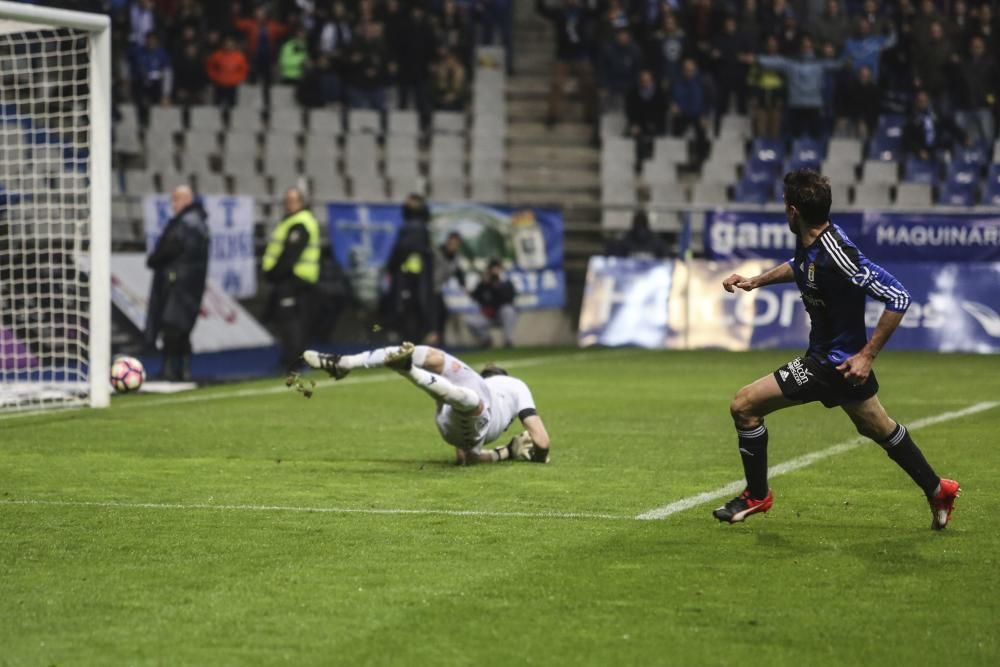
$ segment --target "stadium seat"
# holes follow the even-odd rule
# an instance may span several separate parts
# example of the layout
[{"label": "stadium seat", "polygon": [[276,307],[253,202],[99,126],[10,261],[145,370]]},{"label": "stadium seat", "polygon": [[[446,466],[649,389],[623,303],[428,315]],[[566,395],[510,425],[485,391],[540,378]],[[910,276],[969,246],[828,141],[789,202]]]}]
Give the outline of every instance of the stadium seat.
[{"label": "stadium seat", "polygon": [[226,194],[228,191],[224,178],[221,174],[203,171],[192,174],[196,189],[199,194]]},{"label": "stadium seat", "polygon": [[724,183],[703,181],[694,185],[691,192],[691,200],[694,205],[720,205],[728,203],[727,187]]},{"label": "stadium seat", "polygon": [[938,166],[933,160],[925,160],[915,157],[911,157],[905,162],[903,182],[917,184],[934,185],[937,181]]},{"label": "stadium seat", "polygon": [[733,190],[733,201],[742,204],[755,204],[762,205],[767,203],[773,190],[772,181],[757,181],[745,178],[736,184]]},{"label": "stadium seat", "polygon": [[309,134],[315,136],[323,135],[336,136],[340,136],[343,132],[343,120],[341,112],[329,109],[313,109],[308,113]]},{"label": "stadium seat", "polygon": [[167,193],[179,186],[184,185],[193,186],[190,176],[182,173],[173,168],[158,170],[159,192]]},{"label": "stadium seat", "polygon": [[794,140],[791,152],[791,159],[803,163],[813,163],[818,164],[822,162],[826,155],[825,147],[823,143],[815,139],[805,137]]},{"label": "stadium seat", "polygon": [[619,137],[624,136],[626,129],[626,119],[623,113],[619,112],[608,112],[603,114],[600,119],[600,134],[602,138],[609,137]]},{"label": "stadium seat", "polygon": [[205,132],[220,132],[223,128],[222,115],[219,107],[212,105],[200,105],[189,108],[189,121],[188,126],[190,130],[195,130]]},{"label": "stadium seat", "polygon": [[634,160],[636,151],[634,139],[622,137],[607,137],[603,139],[601,150],[602,156],[606,155],[619,156],[627,156],[629,160]]},{"label": "stadium seat", "polygon": [[995,184],[1000,187],[1000,163],[991,164],[987,172],[986,184],[989,186]]},{"label": "stadium seat", "polygon": [[323,138],[315,137],[305,143],[304,159],[305,169],[308,173],[318,169],[333,169],[338,155],[338,150],[336,142],[331,135],[319,135]]},{"label": "stadium seat", "polygon": [[648,185],[652,185],[677,182],[677,168],[676,164],[670,163],[661,163],[650,161],[646,161],[641,168],[642,180]]},{"label": "stadium seat", "polygon": [[482,181],[493,180],[500,182],[504,181],[504,166],[501,161],[485,159],[471,162],[470,172],[472,180],[478,180]]},{"label": "stadium seat", "polygon": [[902,152],[902,142],[901,137],[895,137],[882,134],[876,134],[870,141],[867,156],[869,160],[873,160],[887,162],[895,162],[899,160]]},{"label": "stadium seat", "polygon": [[505,117],[494,115],[487,115],[479,114],[474,117],[471,132],[473,136],[491,136],[506,137],[507,133],[507,123]]},{"label": "stadium seat", "polygon": [[[270,108],[280,110],[297,109],[299,105],[295,97],[295,87],[291,85],[280,84],[274,85],[270,88]],[[241,94],[247,90],[248,86],[244,85],[241,90]]]},{"label": "stadium seat", "polygon": [[939,188],[937,200],[937,204],[942,205],[967,207],[974,204],[974,185],[950,180]]},{"label": "stadium seat", "polygon": [[862,145],[860,141],[856,139],[846,138],[834,138],[829,143],[827,149],[827,163],[833,164],[838,163],[846,164],[852,167],[857,165],[861,161],[862,153]]},{"label": "stadium seat", "polygon": [[620,180],[612,179],[602,180],[601,187],[601,202],[603,206],[613,205],[623,205],[630,206],[634,205],[638,202],[638,198],[635,181],[624,179]]},{"label": "stadium seat", "polygon": [[885,113],[878,117],[875,134],[884,136],[889,138],[901,140],[906,122],[906,117],[902,114]]},{"label": "stadium seat", "polygon": [[752,137],[752,129],[749,116],[738,114],[726,114],[722,116],[720,123],[720,136],[725,135],[734,136],[746,139]]},{"label": "stadium seat", "polygon": [[393,134],[398,135],[403,135],[418,136],[420,133],[419,117],[416,111],[404,110],[391,110],[388,115],[388,131]]},{"label": "stadium seat", "polygon": [[148,170],[161,173],[174,170],[176,166],[174,158],[174,153],[172,144],[156,150],[151,149],[147,149],[146,156],[146,166]]},{"label": "stadium seat", "polygon": [[[116,124],[113,129],[113,150],[117,153],[132,156],[139,155],[142,151],[142,144],[137,126],[121,124]],[[8,162],[7,156],[2,156],[0,160]],[[19,160],[20,157],[9,159]]]},{"label": "stadium seat", "polygon": [[388,179],[389,191],[389,199],[392,201],[401,201],[407,197],[410,193],[422,193],[425,189],[425,185],[422,177],[417,174],[390,174]]},{"label": "stadium seat", "polygon": [[900,184],[897,188],[895,208],[924,208],[932,205],[932,199],[931,184],[923,182],[908,182]]},{"label": "stadium seat", "polygon": [[433,162],[439,159],[446,159],[464,161],[465,155],[465,142],[464,137],[448,135],[439,135],[435,137],[431,146],[431,158]]},{"label": "stadium seat", "polygon": [[685,139],[677,137],[659,137],[654,142],[653,160],[658,164],[686,164],[690,161],[688,143]]},{"label": "stadium seat", "polygon": [[650,191],[650,203],[656,205],[677,205],[687,203],[688,194],[686,186],[679,183],[660,183],[653,186]]},{"label": "stadium seat", "polygon": [[343,200],[347,198],[347,190],[345,186],[344,180],[341,175],[331,170],[310,173],[311,178],[314,198],[321,200],[325,199],[336,200]]},{"label": "stadium seat", "polygon": [[150,111],[148,132],[161,135],[178,133],[183,130],[181,110],[179,107],[175,107],[153,106]]},{"label": "stadium seat", "polygon": [[853,184],[856,180],[856,170],[854,165],[847,162],[840,162],[829,158],[820,165],[820,172],[830,180],[832,184],[840,183],[846,185]]},{"label": "stadium seat", "polygon": [[991,176],[986,183],[983,196],[983,205],[996,206],[1000,206],[1000,180]]},{"label": "stadium seat", "polygon": [[351,177],[352,189],[352,199],[364,202],[380,203],[388,200],[384,181],[381,177],[377,176]]},{"label": "stadium seat", "polygon": [[246,133],[255,133],[261,131],[262,127],[261,115],[258,109],[255,108],[238,106],[231,109],[229,113],[228,124],[229,131],[238,131]]},{"label": "stadium seat", "polygon": [[303,119],[301,110],[297,108],[274,108],[273,106],[269,116],[269,130],[272,132],[279,132],[283,134],[300,134],[303,130]]},{"label": "stadium seat", "polygon": [[464,181],[460,178],[447,178],[443,179],[432,180],[431,185],[431,198],[435,201],[453,202],[462,201],[466,199],[464,188]]},{"label": "stadium seat", "polygon": [[780,167],[784,161],[784,145],[782,141],[778,140],[762,138],[754,139],[749,155],[750,159],[762,164],[769,164],[777,165],[776,169]]},{"label": "stadium seat", "polygon": [[463,134],[465,131],[465,117],[463,113],[459,112],[439,111],[433,113],[432,122],[432,129],[435,134]]},{"label": "stadium seat", "polygon": [[854,192],[854,206],[870,208],[884,208],[889,206],[890,202],[890,187],[888,183],[872,182],[864,182],[864,181],[855,185]]},{"label": "stadium seat", "polygon": [[885,162],[871,159],[865,161],[862,169],[861,182],[866,183],[894,185],[898,182],[898,168],[896,162]]},{"label": "stadium seat", "polygon": [[717,162],[710,160],[702,164],[701,182],[708,183],[728,185],[735,181],[737,167],[735,163],[725,162]]},{"label": "stadium seat", "polygon": [[115,126],[135,127],[139,126],[137,109],[135,104],[127,103],[123,103],[116,106],[117,116],[115,122]]},{"label": "stadium seat", "polygon": [[604,209],[602,212],[601,225],[602,229],[612,231],[620,231],[630,229],[634,211],[630,209]]},{"label": "stadium seat", "polygon": [[973,187],[978,183],[979,177],[979,166],[960,162],[952,162],[949,166],[947,174],[947,181],[959,187]]},{"label": "stadium seat", "polygon": [[756,183],[772,183],[775,179],[779,179],[781,175],[782,162],[766,161],[762,161],[754,157],[744,165],[743,176],[741,180]]},{"label": "stadium seat", "polygon": [[954,149],[952,153],[952,162],[969,166],[982,167],[989,163],[989,147],[985,144],[978,144],[971,146],[961,146]]},{"label": "stadium seat", "polygon": [[351,109],[348,114],[348,130],[350,134],[365,133],[369,133],[380,134],[382,130],[382,122],[380,112],[372,110]]},{"label": "stadium seat", "polygon": [[157,192],[153,173],[143,170],[126,170],[124,173],[123,183],[125,192],[131,195],[140,195],[151,194]]}]

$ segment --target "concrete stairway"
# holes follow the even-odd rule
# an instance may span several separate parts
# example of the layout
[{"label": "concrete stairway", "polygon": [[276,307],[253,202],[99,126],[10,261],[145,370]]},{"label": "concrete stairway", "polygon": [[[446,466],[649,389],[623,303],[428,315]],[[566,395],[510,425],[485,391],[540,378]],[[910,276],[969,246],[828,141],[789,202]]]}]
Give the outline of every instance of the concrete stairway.
[{"label": "concrete stairway", "polygon": [[508,114],[507,186],[510,201],[516,204],[560,206],[566,224],[565,247],[569,312],[574,313],[579,309],[579,300],[588,257],[602,251],[604,243],[600,228],[600,150],[593,144],[594,126],[583,121],[582,103],[572,84],[564,97],[561,121],[553,127],[546,126],[547,101],[554,55],[552,25],[534,13],[534,2],[516,2],[514,76],[508,78],[506,98]]}]

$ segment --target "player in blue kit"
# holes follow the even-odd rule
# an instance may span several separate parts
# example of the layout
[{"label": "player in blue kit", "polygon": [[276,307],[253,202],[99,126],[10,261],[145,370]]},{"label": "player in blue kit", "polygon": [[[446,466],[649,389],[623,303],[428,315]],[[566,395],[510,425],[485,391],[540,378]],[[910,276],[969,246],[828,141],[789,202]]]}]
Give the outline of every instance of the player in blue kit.
[{"label": "player in blue kit", "polygon": [[[820,400],[826,408],[842,407],[862,435],[876,441],[926,494],[932,511],[932,529],[945,529],[960,489],[956,481],[938,477],[904,427],[890,418],[877,398],[878,384],[872,368],[873,361],[899,324],[911,301],[908,292],[889,272],[867,259],[838,226],[830,222],[831,192],[828,180],[812,170],[789,172],[784,179],[784,199],[789,227],[797,237],[794,259],[750,279],[733,273],[722,284],[729,293],[738,288],[747,291],[777,283],[796,282],[812,324],[808,352],[739,390],[729,406],[736,428],[747,485],[743,492],[712,513],[721,522],[736,523],[755,513],[768,511],[774,502],[767,478],[767,455],[768,433],[763,417],[779,409]],[[870,340],[866,335],[865,304],[867,295],[886,304]]]}]

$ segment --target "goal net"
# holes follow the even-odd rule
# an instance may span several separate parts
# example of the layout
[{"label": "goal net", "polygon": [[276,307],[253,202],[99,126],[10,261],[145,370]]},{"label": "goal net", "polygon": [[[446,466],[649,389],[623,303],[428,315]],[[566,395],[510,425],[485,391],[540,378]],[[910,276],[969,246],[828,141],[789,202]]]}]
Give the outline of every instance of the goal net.
[{"label": "goal net", "polygon": [[110,101],[109,22],[104,16],[42,8],[11,2],[0,2],[0,413],[86,405],[103,408],[109,401],[108,375],[110,328]]}]

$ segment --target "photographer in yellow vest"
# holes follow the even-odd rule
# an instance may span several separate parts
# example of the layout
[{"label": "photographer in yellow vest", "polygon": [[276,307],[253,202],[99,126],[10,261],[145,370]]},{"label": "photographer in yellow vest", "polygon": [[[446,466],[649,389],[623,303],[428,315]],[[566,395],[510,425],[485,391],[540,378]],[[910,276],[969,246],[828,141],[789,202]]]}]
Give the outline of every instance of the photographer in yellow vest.
[{"label": "photographer in yellow vest", "polygon": [[307,345],[313,298],[320,275],[320,231],[316,219],[306,206],[304,194],[297,188],[290,188],[284,195],[285,217],[274,230],[264,253],[262,264],[265,279],[273,285],[266,317],[276,322],[282,350],[281,362],[287,368],[293,365]]}]

